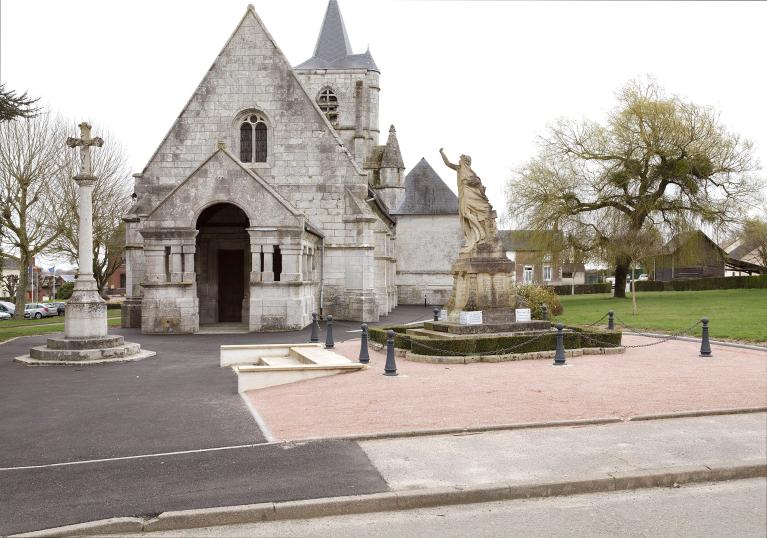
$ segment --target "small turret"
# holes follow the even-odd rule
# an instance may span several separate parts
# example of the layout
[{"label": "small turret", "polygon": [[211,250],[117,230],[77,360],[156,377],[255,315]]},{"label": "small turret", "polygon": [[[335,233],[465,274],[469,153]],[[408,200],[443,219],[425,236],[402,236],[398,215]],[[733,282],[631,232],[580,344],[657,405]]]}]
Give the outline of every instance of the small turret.
[{"label": "small turret", "polygon": [[370,186],[374,189],[381,200],[391,209],[397,208],[405,195],[404,176],[404,165],[399,146],[394,125],[391,125],[386,145],[374,147],[369,159],[365,162],[365,168],[370,170]]}]

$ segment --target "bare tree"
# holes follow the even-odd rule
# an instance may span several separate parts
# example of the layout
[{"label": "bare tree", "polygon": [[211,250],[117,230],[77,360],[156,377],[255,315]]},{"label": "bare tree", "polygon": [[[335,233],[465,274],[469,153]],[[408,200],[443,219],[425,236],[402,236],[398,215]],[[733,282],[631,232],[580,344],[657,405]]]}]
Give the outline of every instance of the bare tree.
[{"label": "bare tree", "polygon": [[[104,288],[109,279],[124,262],[124,230],[122,217],[130,207],[131,180],[125,151],[113,135],[99,128],[98,133],[104,140],[104,146],[92,153],[92,171],[97,178],[93,191],[93,273],[99,292],[103,294]],[[79,158],[76,151],[68,150],[65,159],[65,173],[60,176],[60,183],[56,189],[61,198],[54,211],[55,218],[63,224],[63,232],[54,243],[54,248],[73,262],[77,263],[79,244],[78,236],[79,224],[78,204],[79,200],[79,190],[72,177],[79,172]]]},{"label": "bare tree", "polygon": [[4,288],[6,292],[9,297],[15,297],[17,292],[19,279],[19,275],[3,275],[0,279]]},{"label": "bare tree", "polygon": [[18,287],[16,295],[16,318],[21,319],[24,313],[25,295],[28,285],[28,267],[35,256],[47,251],[62,232],[62,225],[54,219],[52,210],[60,199],[55,189],[63,172],[65,129],[64,122],[48,113],[43,113],[31,118],[0,122],[0,210],[2,241],[19,252],[20,267]]},{"label": "bare tree", "polygon": [[767,268],[767,222],[757,218],[749,218],[743,224],[741,232],[741,237],[744,244],[752,247],[759,265]]},{"label": "bare tree", "polygon": [[[551,127],[548,135],[540,140],[540,153],[515,174],[507,188],[509,213],[533,228],[550,229],[553,225],[569,235],[580,234],[584,241],[608,244],[625,229],[631,237],[638,237],[646,227],[652,227],[666,235],[683,223],[706,223],[719,226],[730,226],[744,214],[741,209],[753,199],[760,186],[754,175],[759,166],[752,154],[752,144],[727,131],[711,108],[696,105],[676,96],[668,96],[654,82],[644,83],[633,81],[618,92],[618,105],[609,116],[607,124],[562,120]],[[631,258],[614,250],[615,297],[625,297],[625,284]]]}]

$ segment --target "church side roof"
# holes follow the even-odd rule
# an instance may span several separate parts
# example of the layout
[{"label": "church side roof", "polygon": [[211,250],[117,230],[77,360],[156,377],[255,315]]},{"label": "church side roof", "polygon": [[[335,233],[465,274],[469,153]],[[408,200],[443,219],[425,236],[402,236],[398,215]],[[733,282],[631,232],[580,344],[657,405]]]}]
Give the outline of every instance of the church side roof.
[{"label": "church side roof", "polygon": [[353,54],[346,29],[337,0],[329,0],[325,15],[313,56],[309,59],[295,67],[295,69],[364,69],[380,72],[368,49],[364,54]]},{"label": "church side roof", "polygon": [[399,207],[392,211],[392,215],[423,215],[458,214],[458,198],[450,189],[423,157],[414,168],[405,177],[405,196]]}]

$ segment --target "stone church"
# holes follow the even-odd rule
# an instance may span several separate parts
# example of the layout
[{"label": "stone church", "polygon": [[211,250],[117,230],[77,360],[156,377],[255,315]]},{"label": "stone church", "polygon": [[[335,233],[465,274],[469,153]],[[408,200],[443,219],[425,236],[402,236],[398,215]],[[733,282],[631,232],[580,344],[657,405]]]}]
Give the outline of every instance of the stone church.
[{"label": "stone church", "polygon": [[451,289],[450,269],[461,245],[457,198],[423,159],[407,176],[393,125],[384,144],[379,146],[379,70],[370,52],[353,54],[336,0],[330,0],[312,58],[292,67],[251,5],[142,172],[135,175],[135,203],[126,217],[126,287],[129,296],[123,307],[123,324],[150,333],[194,333],[209,325],[230,324],[248,331],[299,329],[309,324],[313,312],[348,320],[377,321],[401,302],[444,304]]}]

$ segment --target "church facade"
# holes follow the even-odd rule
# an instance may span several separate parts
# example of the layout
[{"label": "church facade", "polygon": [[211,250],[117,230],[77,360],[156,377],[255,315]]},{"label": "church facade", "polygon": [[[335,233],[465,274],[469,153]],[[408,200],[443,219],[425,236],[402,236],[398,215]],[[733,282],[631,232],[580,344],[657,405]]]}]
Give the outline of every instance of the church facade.
[{"label": "church facade", "polygon": [[[379,146],[378,106],[380,72],[369,51],[353,55],[336,0],[330,0],[313,57],[292,67],[251,6],[142,172],[134,175],[136,202],[126,217],[126,290],[129,296],[123,308],[123,325],[141,327],[145,333],[192,333],[207,325],[232,324],[249,331],[300,329],[310,323],[313,312],[348,320],[375,321],[398,305],[397,266],[409,263],[398,257],[397,209],[406,203],[405,168],[393,125],[384,144]],[[443,279],[457,253],[447,252],[436,272]],[[440,214],[450,220],[448,205],[441,201]],[[410,287],[406,297],[420,297],[421,292]],[[412,236],[407,250],[419,255]],[[407,215],[419,213],[411,199]],[[457,206],[452,218],[457,223]]]}]

